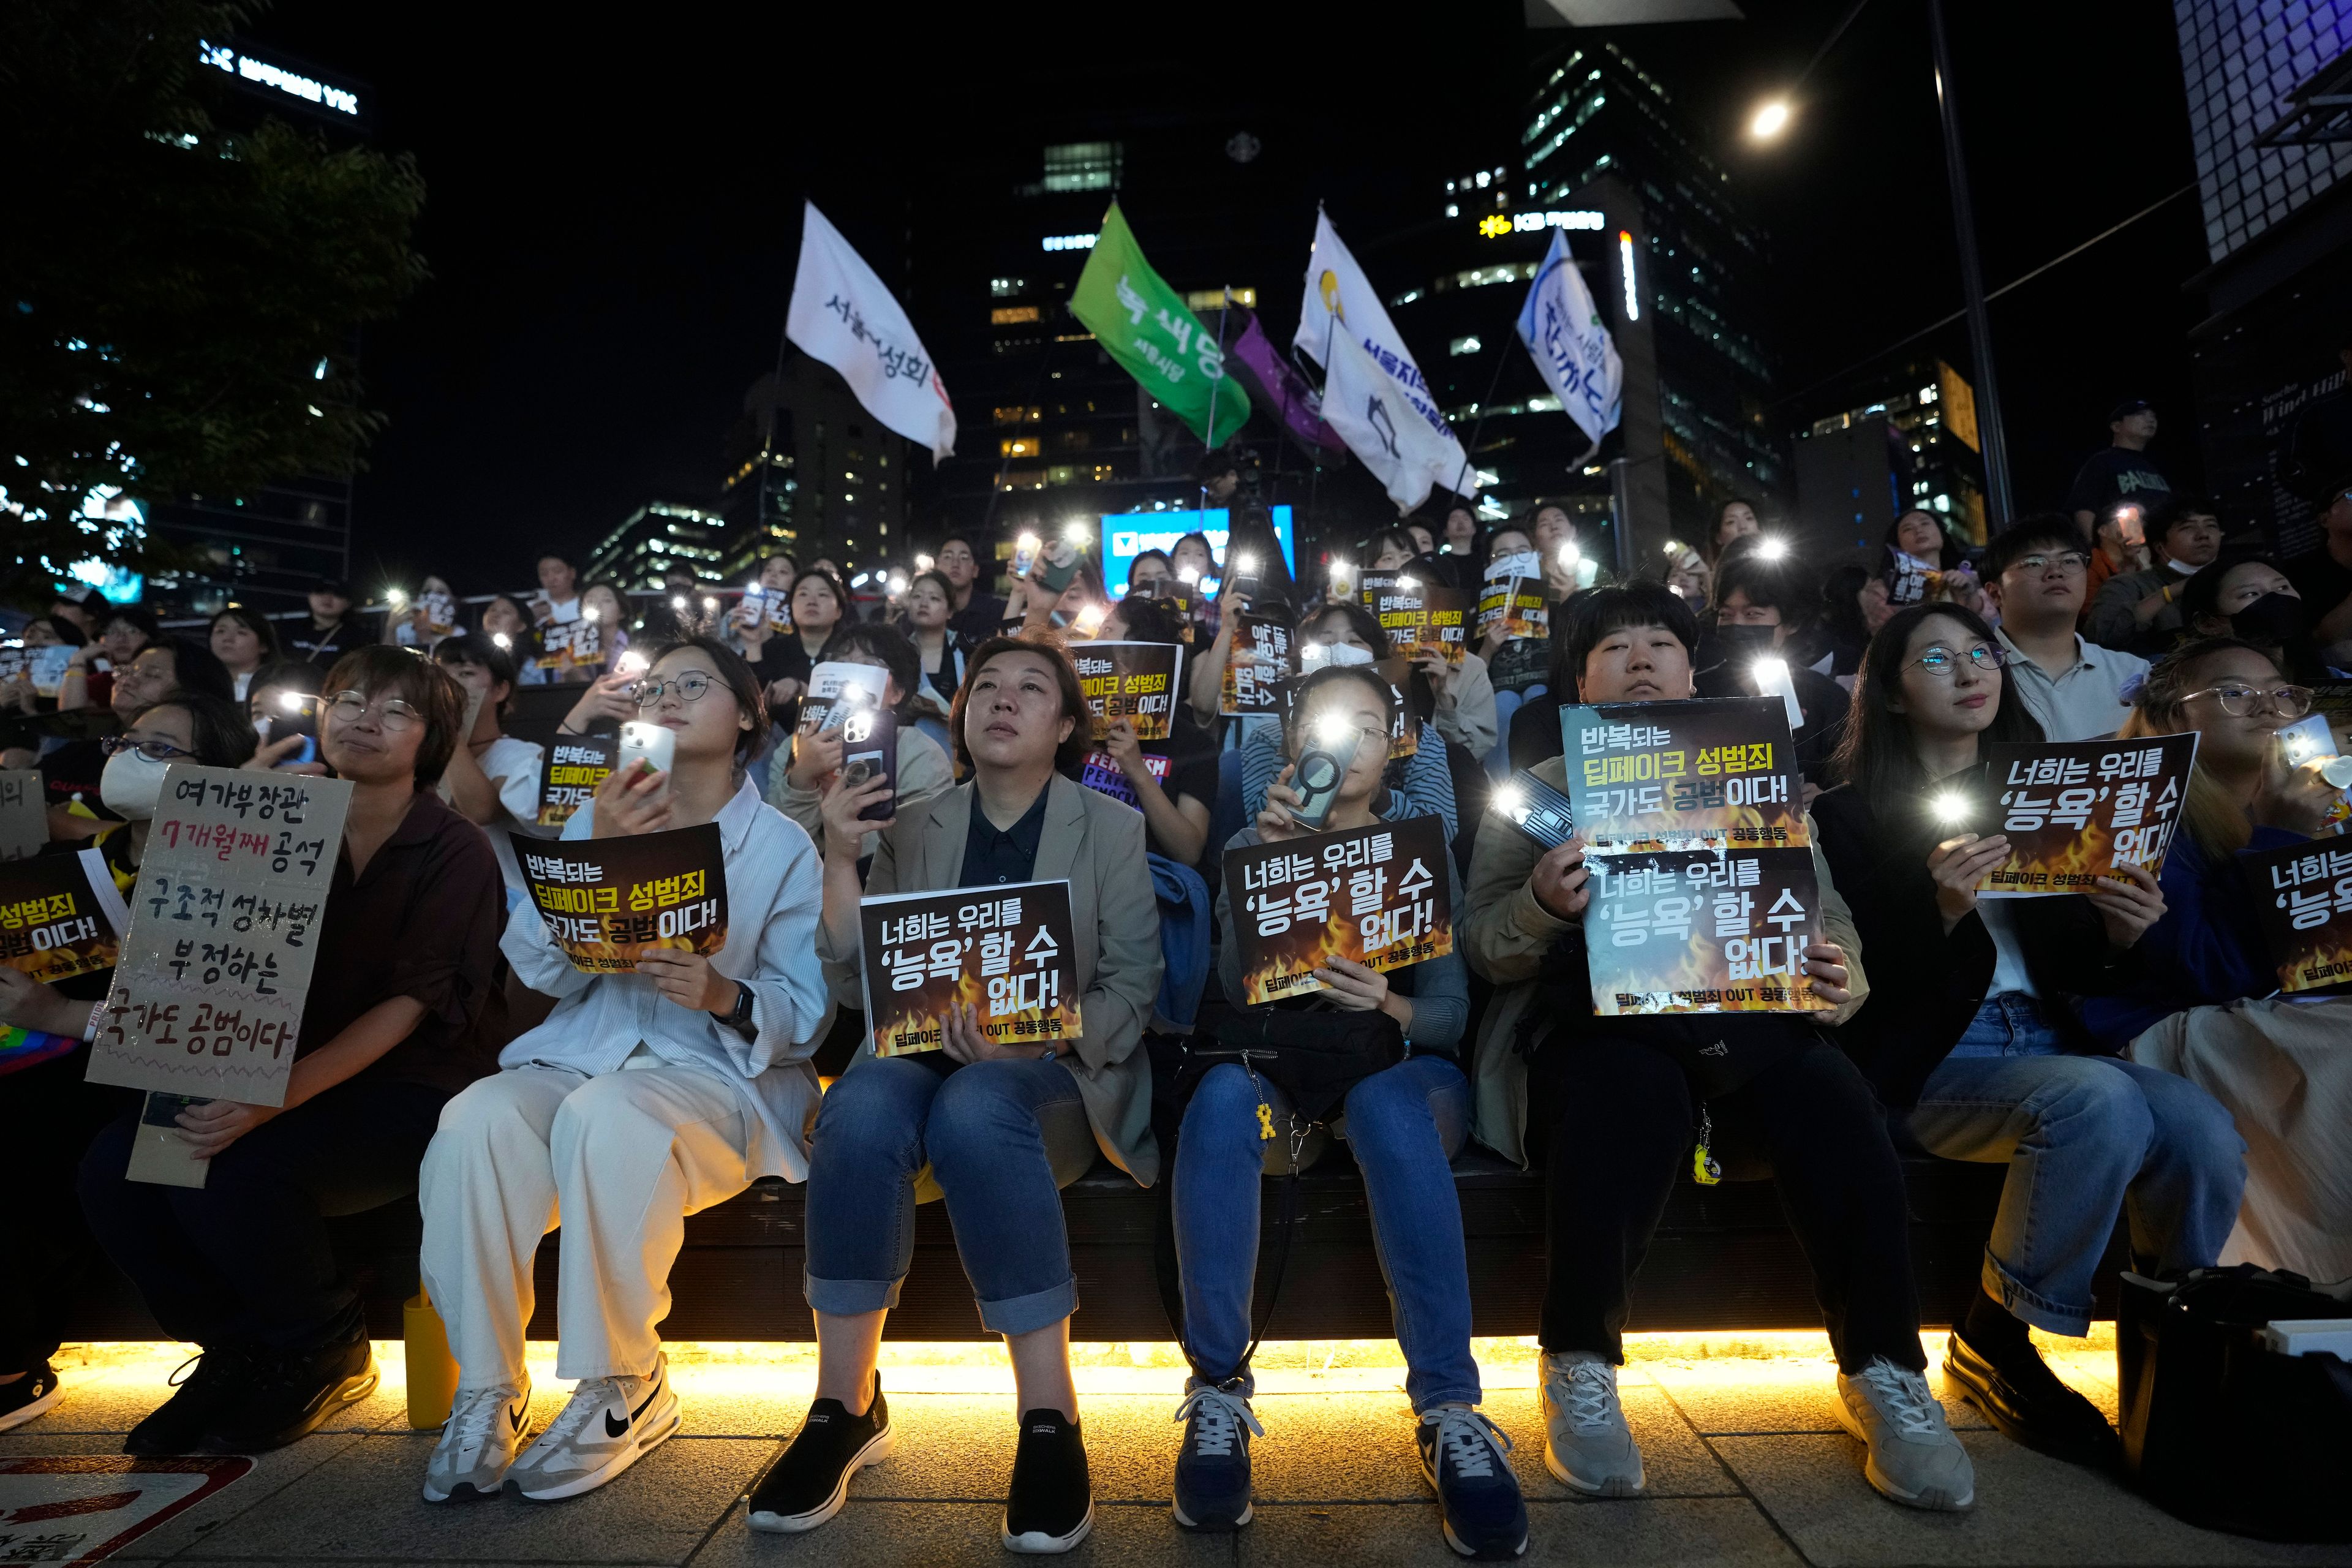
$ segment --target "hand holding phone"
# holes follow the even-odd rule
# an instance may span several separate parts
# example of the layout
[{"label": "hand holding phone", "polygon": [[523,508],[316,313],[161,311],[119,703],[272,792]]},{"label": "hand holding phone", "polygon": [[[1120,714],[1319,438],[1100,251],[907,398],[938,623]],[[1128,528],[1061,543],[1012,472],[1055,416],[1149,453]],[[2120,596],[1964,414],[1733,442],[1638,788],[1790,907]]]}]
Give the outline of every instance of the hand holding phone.
[{"label": "hand holding phone", "polygon": [[851,709],[842,717],[841,734],[843,755],[841,776],[844,788],[856,789],[878,777],[889,784],[889,794],[864,808],[859,815],[863,820],[887,821],[895,816],[897,803],[897,718],[890,710],[861,705]]},{"label": "hand holding phone", "polygon": [[622,724],[615,772],[622,774],[631,772],[634,764],[643,763],[648,772],[668,773],[674,763],[676,733],[664,725],[637,719]]},{"label": "hand holding phone", "polygon": [[1574,835],[1571,804],[1564,795],[1528,771],[1521,770],[1494,792],[1492,806],[1546,851],[1558,847]]},{"label": "hand holding phone", "polygon": [[1362,731],[1345,721],[1334,719],[1318,727],[1307,749],[1299,755],[1290,785],[1299,802],[1289,808],[1293,820],[1308,831],[1320,831],[1325,826],[1364,739]]}]

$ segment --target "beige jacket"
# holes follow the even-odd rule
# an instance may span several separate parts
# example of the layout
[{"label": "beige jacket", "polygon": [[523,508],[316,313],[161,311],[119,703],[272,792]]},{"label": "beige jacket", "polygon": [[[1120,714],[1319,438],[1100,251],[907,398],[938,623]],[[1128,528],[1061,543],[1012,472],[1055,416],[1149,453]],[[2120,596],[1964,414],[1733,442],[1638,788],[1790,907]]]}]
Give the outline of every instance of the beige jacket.
[{"label": "beige jacket", "polygon": [[[1475,1135],[1496,1152],[1526,1165],[1527,1063],[1514,1049],[1517,1027],[1535,993],[1534,981],[1550,944],[1570,926],[1538,903],[1528,881],[1542,851],[1534,841],[1501,816],[1489,812],[1479,824],[1464,915],[1456,918],[1456,938],[1471,968],[1496,986],[1475,1045],[1473,1064]],[[1812,857],[1826,933],[1846,954],[1851,1001],[1814,1018],[1824,1026],[1843,1024],[1858,1011],[1868,994],[1860,941],[1848,907],[1835,888],[1827,864],[1816,846]],[[1566,793],[1565,760],[1555,756],[1529,770],[1537,778]]]},{"label": "beige jacket", "polygon": [[[1096,1141],[1106,1156],[1147,1187],[1158,1180],[1160,1155],[1150,1127],[1150,1068],[1140,1039],[1159,991],[1163,966],[1154,882],[1146,862],[1144,817],[1132,807],[1055,774],[1049,784],[1045,819],[1033,873],[1035,880],[1069,879],[1083,1032],[1060,1063],[1076,1077]],[[880,839],[865,885],[868,896],[956,888],[961,872],[976,787],[965,783],[938,796],[923,810],[904,811]],[[820,923],[818,947],[828,983],[839,1005],[862,1008],[861,953],[836,948]],[[848,1066],[852,1071],[872,1055],[871,1033]]]},{"label": "beige jacket", "polygon": [[[955,786],[952,764],[941,746],[909,722],[898,731],[898,792],[896,808],[900,816],[910,816]],[[772,759],[768,802],[807,833],[822,856],[825,843],[821,792],[798,788],[788,782],[789,736],[786,742]],[[864,836],[858,854],[862,859],[876,853],[879,835],[871,831]]]}]

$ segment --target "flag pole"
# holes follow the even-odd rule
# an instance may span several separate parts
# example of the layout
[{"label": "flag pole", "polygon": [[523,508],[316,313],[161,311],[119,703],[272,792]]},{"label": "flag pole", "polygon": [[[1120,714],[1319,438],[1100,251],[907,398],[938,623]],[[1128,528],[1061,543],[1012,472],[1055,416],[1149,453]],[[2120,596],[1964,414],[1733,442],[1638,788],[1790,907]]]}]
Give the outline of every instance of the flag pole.
[{"label": "flag pole", "polygon": [[[1510,342],[1507,339],[1500,352],[1486,394],[1477,405],[1477,413],[1469,442],[1465,445],[1465,461],[1452,489],[1458,497],[1465,493],[1461,488],[1461,481],[1472,472],[1475,458],[1475,445],[1509,352]],[[1476,513],[1476,497],[1475,488],[1469,493],[1474,519]],[[1511,332],[1515,338],[1517,330],[1515,323]]]},{"label": "flag pole", "polygon": [[[1224,331],[1231,302],[1231,285],[1221,285],[1217,348],[1221,372],[1223,366]],[[1222,374],[1212,384],[1212,399],[1209,411],[1207,437],[1209,450],[1213,452],[1216,449],[1216,413],[1218,397],[1224,377]],[[1204,521],[1207,502],[1205,476],[1201,482],[1198,510],[1202,512]]]}]

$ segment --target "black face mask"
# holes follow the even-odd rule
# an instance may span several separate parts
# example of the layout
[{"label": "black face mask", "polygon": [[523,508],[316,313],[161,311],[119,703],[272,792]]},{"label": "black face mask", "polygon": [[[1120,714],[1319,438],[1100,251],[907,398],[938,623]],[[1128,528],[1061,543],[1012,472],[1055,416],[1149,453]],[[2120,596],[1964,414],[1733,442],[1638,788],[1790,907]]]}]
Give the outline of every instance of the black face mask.
[{"label": "black face mask", "polygon": [[1723,660],[1743,662],[1774,652],[1773,639],[1780,628],[1769,625],[1719,625],[1712,629],[1712,644]]},{"label": "black face mask", "polygon": [[2306,605],[2301,598],[2281,593],[2268,593],[2255,599],[2229,618],[2234,636],[2259,646],[2276,647],[2300,640],[2309,626]]}]

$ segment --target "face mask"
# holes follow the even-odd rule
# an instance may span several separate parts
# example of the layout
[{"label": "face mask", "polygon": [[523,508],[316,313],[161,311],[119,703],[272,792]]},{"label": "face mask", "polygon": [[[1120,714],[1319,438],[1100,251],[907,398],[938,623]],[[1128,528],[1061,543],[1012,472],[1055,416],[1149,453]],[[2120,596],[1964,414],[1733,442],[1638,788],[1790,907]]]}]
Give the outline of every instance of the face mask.
[{"label": "face mask", "polygon": [[2229,618],[2234,636],[2259,646],[2277,647],[2301,639],[2309,626],[2305,605],[2299,597],[2273,592],[2256,598]]},{"label": "face mask", "polygon": [[131,821],[149,819],[155,815],[168,763],[151,761],[135,750],[125,750],[113,754],[105,764],[100,782],[100,799],[109,809]]},{"label": "face mask", "polygon": [[1773,638],[1779,628],[1770,625],[1718,625],[1713,628],[1712,641],[1727,660],[1744,661],[1773,652]]}]

